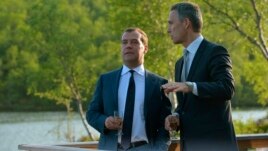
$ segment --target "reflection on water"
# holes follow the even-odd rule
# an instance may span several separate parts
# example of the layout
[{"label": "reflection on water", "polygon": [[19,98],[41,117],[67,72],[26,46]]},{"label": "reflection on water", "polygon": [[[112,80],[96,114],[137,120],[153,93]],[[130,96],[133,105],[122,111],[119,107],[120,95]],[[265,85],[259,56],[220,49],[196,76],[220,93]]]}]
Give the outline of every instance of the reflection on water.
[{"label": "reflection on water", "polygon": [[[19,143],[20,144],[49,144],[66,143],[67,141],[65,136],[67,133],[67,116],[65,112],[31,112],[27,113],[11,112],[9,113],[0,113],[0,150],[7,151],[18,151],[17,147]],[[245,121],[250,118],[254,119],[258,119],[263,117],[267,115],[267,110],[253,110],[249,111],[233,111],[233,120],[241,120]],[[74,114],[73,117],[74,120],[71,123],[71,127],[74,139],[74,140],[78,140],[82,136],[87,136],[86,132],[84,129],[78,114]],[[97,137],[99,135],[98,132],[91,128],[91,132]]]},{"label": "reflection on water", "polygon": [[237,111],[239,110],[232,111],[232,116],[233,120],[239,120],[245,122],[250,119],[255,120],[256,120],[266,117],[268,112],[268,109],[263,109],[261,110],[241,110]]},{"label": "reflection on water", "polygon": [[[37,112],[25,113],[12,112],[10,113],[0,113],[0,150],[7,151],[17,151],[18,144],[49,144],[64,143],[68,142],[65,136],[67,133],[67,117],[66,113],[62,112],[43,112],[35,113]],[[74,120],[71,121],[71,131],[74,140],[78,140],[82,136],[86,136],[87,134],[81,122],[80,118],[78,114],[74,114],[73,117]],[[98,134],[95,130],[91,129],[91,132],[97,136]]]}]

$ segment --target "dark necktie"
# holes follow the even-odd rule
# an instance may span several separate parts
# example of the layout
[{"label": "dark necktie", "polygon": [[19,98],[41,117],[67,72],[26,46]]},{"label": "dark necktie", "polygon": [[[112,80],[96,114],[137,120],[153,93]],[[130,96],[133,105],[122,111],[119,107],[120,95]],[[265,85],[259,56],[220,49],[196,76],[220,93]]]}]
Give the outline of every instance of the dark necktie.
[{"label": "dark necktie", "polygon": [[187,49],[184,49],[184,57],[183,55],[184,60],[182,72],[181,77],[181,81],[183,82],[187,81],[188,71],[188,63],[189,63],[188,59],[188,55],[189,53]]},{"label": "dark necktie", "polygon": [[130,70],[131,76],[129,81],[129,85],[128,88],[126,101],[124,114],[123,127],[122,131],[123,133],[121,141],[121,144],[124,149],[126,149],[130,147],[131,139],[132,128],[133,118],[134,107],[135,99],[135,86],[134,75],[133,77],[134,70]]}]

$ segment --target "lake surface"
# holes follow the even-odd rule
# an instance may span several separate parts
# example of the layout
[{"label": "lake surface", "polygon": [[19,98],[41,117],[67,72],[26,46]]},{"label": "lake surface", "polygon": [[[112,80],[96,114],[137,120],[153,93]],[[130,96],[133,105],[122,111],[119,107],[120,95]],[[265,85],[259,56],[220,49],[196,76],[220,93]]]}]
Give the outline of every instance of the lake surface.
[{"label": "lake surface", "polygon": [[[67,133],[67,124],[68,126],[67,119],[67,114],[64,112],[31,112],[27,113],[21,112],[23,113],[17,112],[11,112],[9,113],[0,113],[0,151],[18,151],[17,147],[19,143],[20,144],[51,144],[64,143],[68,142],[65,136]],[[71,123],[71,131],[73,134],[73,139],[78,140],[82,136],[86,136],[87,134],[80,119],[79,114],[74,114],[73,119]],[[94,133],[97,137],[98,132],[91,128],[92,133]]]},{"label": "lake surface", "polygon": [[[65,136],[67,132],[67,114],[64,112],[30,112],[26,113],[22,112],[2,112],[0,115],[0,151],[18,151],[17,148],[19,144],[49,144],[66,143],[68,142]],[[233,119],[245,121],[251,118],[255,120],[267,116],[268,109],[263,109],[261,110],[246,110],[248,111],[239,110],[233,111]],[[73,116],[70,129],[73,134],[73,140],[78,140],[81,136],[85,136],[87,135],[82,123],[78,114],[74,113]],[[100,134],[91,127],[90,129],[96,138]]]}]

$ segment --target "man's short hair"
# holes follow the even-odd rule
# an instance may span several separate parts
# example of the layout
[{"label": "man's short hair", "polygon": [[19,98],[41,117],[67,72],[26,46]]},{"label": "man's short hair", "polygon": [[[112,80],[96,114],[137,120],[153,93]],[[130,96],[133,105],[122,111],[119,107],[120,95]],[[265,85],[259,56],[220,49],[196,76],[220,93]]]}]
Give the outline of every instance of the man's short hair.
[{"label": "man's short hair", "polygon": [[200,9],[198,5],[190,2],[184,2],[175,4],[171,7],[171,11],[176,10],[178,14],[179,18],[181,21],[186,18],[187,18],[191,21],[194,33],[195,32],[201,32],[202,27],[203,23],[202,14]]},{"label": "man's short hair", "polygon": [[132,28],[127,28],[124,32],[124,33],[127,32],[131,32],[136,31],[141,34],[141,40],[143,44],[147,47],[148,47],[148,39],[147,35],[144,31],[139,28],[135,27],[130,27]]}]

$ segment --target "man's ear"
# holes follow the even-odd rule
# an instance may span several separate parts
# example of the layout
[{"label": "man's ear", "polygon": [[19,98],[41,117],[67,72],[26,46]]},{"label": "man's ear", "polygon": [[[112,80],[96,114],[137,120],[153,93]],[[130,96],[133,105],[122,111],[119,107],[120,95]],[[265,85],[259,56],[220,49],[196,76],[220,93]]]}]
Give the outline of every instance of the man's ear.
[{"label": "man's ear", "polygon": [[185,18],[183,21],[184,27],[186,29],[188,29],[190,26],[190,22],[189,18]]},{"label": "man's ear", "polygon": [[145,55],[148,51],[148,46],[144,46],[144,53]]}]

